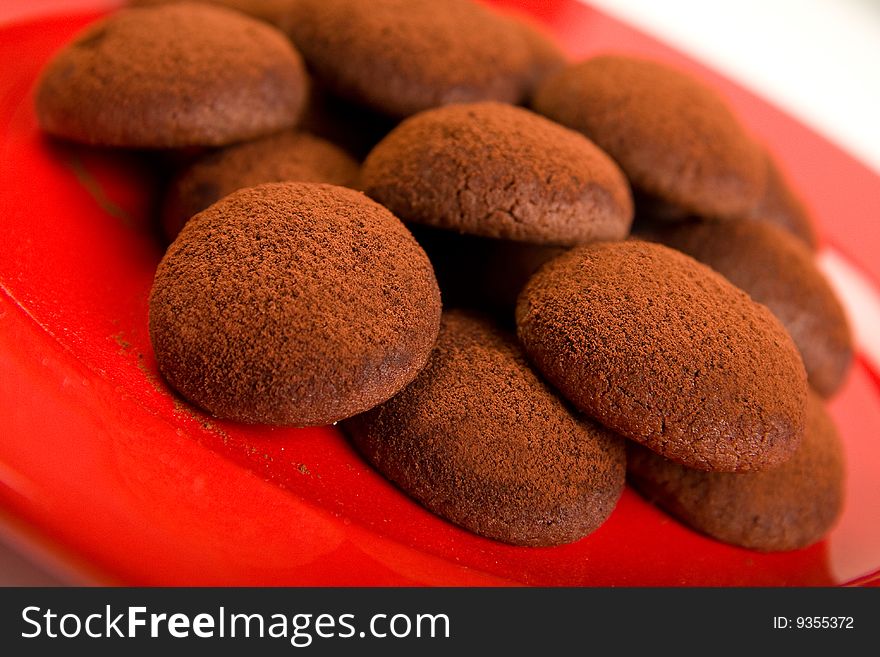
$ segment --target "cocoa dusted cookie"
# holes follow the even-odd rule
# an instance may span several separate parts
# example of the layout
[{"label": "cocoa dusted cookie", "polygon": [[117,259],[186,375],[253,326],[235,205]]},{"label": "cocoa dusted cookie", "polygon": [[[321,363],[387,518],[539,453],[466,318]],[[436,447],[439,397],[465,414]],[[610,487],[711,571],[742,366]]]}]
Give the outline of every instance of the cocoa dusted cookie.
[{"label": "cocoa dusted cookie", "polygon": [[830,285],[815,264],[812,253],[807,246],[782,229],[768,223],[747,221],[697,222],[655,228],[652,237],[699,260],[721,274],[756,301],[767,306],[786,328],[800,351],[811,386],[823,397],[829,397],[841,387],[853,358],[853,347],[848,323],[842,307]]},{"label": "cocoa dusted cookie", "polygon": [[392,116],[404,117],[426,109],[452,103],[492,100],[514,103],[524,100],[536,73],[536,51],[517,26],[483,6],[469,0],[445,0],[440,7],[432,0],[298,0],[289,32],[317,77],[339,95]]},{"label": "cocoa dusted cookie", "polygon": [[805,243],[810,249],[815,250],[818,245],[818,239],[813,221],[803,202],[798,196],[771,155],[765,154],[767,172],[765,190],[757,205],[745,214],[745,218],[760,222],[773,224],[785,230]]},{"label": "cocoa dusted cookie", "polygon": [[54,57],[44,70],[37,87],[36,108],[41,127],[52,135],[88,144],[140,148],[176,148],[194,146],[217,146],[261,136],[294,125],[302,112],[308,82],[300,56],[281,32],[240,12],[204,4],[184,3],[163,6],[124,9],[90,26]]},{"label": "cocoa dusted cookie", "polygon": [[161,373],[183,396],[216,416],[246,422],[293,426],[329,424],[368,409],[390,398],[412,380],[427,361],[439,329],[440,297],[429,260],[402,223],[385,209],[354,190],[316,183],[270,183],[234,192],[189,221],[160,262],[150,297],[150,335]]},{"label": "cocoa dusted cookie", "polygon": [[844,458],[842,446],[833,423],[819,399],[810,394],[804,439],[790,460],[772,469],[757,473],[707,473],[676,464],[644,448],[631,443],[628,452],[628,470],[631,481],[640,492],[686,524],[721,541],[761,551],[781,551],[798,549],[813,544],[827,534],[842,511],[844,492]]},{"label": "cocoa dusted cookie", "polygon": [[180,174],[172,183],[167,194],[163,216],[163,222],[166,234],[170,239],[174,238],[189,218],[235,190],[268,182],[323,182],[353,188],[357,179],[359,166],[349,155],[329,142],[303,132],[285,131],[264,138],[227,147],[203,157]]},{"label": "cocoa dusted cookie", "polygon": [[621,438],[573,412],[532,370],[512,335],[501,332],[483,319],[458,312],[444,313],[439,338],[427,366],[407,388],[384,404],[344,423],[356,446],[376,468],[431,511],[480,535],[517,545],[544,546],[572,542],[596,530],[612,512],[624,487],[625,449]]},{"label": "cocoa dusted cookie", "polygon": [[755,302],[716,272],[687,256],[662,245],[634,240],[577,247],[544,265],[528,283],[519,298],[516,315],[519,338],[536,366],[575,406],[617,432],[683,465],[709,471],[753,471],[766,469],[789,458],[802,439],[807,390],[806,375],[797,349],[781,324],[767,308]]},{"label": "cocoa dusted cookie", "polygon": [[741,216],[757,204],[764,190],[766,167],[762,150],[746,132],[720,96],[692,77],[657,63],[625,56],[606,55],[573,64],[544,81],[532,102],[536,110],[554,120],[582,132],[615,159],[629,178],[634,188],[700,216],[726,218]]},{"label": "cocoa dusted cookie", "polygon": [[525,109],[499,103],[490,102],[449,106],[423,112],[402,122],[372,150],[362,166],[362,189],[404,220],[470,234],[550,245],[570,245],[595,240],[623,239],[630,230],[633,208],[627,180],[611,159],[584,137]]}]

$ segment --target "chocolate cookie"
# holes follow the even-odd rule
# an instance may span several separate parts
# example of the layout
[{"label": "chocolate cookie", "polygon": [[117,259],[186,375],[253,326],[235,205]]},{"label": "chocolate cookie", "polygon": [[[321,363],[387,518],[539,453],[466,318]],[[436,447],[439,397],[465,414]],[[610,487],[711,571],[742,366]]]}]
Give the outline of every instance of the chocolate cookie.
[{"label": "chocolate cookie", "polygon": [[189,221],[160,262],[150,297],[150,334],[161,373],[183,396],[217,416],[246,422],[296,426],[328,424],[364,411],[386,400],[410,382],[426,362],[437,336],[440,313],[439,292],[429,261],[405,227],[385,209],[352,189],[312,183],[270,183],[234,192]]},{"label": "chocolate cookie", "polygon": [[842,384],[853,358],[853,344],[844,310],[826,279],[816,266],[809,248],[782,229],[765,222],[732,221],[728,222],[698,222],[656,228],[652,234],[654,238],[697,259],[718,272],[758,302],[767,306],[786,328],[800,351],[811,387],[824,397],[830,397]]},{"label": "chocolate cookie", "polygon": [[612,512],[624,486],[625,452],[622,439],[575,413],[533,372],[512,335],[504,334],[483,319],[454,312],[444,314],[438,341],[427,366],[407,388],[386,403],[345,423],[344,427],[364,455],[387,477],[434,513],[481,535],[516,545],[545,546],[575,541],[597,529]]},{"label": "chocolate cookie", "polygon": [[601,243],[576,248],[545,264],[524,288],[517,305],[517,331],[527,353],[540,370],[574,405],[614,430],[679,463],[708,471],[752,471],[765,469],[788,458],[799,443],[803,430],[807,389],[806,376],[798,351],[780,322],[766,309],[712,270],[689,257],[661,245],[636,241]]},{"label": "chocolate cookie", "polygon": [[534,51],[518,28],[488,9],[468,0],[445,0],[441,8],[432,0],[298,0],[289,33],[319,79],[341,96],[393,116],[404,117],[426,109],[451,103],[493,100],[515,103],[524,99],[535,73]]},{"label": "chocolate cookie", "polygon": [[810,394],[804,439],[790,460],[772,469],[757,473],[706,473],[676,464],[646,449],[631,443],[628,452],[628,471],[632,482],[644,495],[690,526],[722,541],[761,551],[778,551],[799,549],[820,540],[830,529],[840,514],[843,504],[844,460],[842,446],[833,423],[818,398]]},{"label": "chocolate cookie", "polygon": [[746,214],[744,218],[778,226],[798,238],[814,251],[818,245],[818,239],[812,218],[801,200],[786,179],[779,167],[768,152],[765,156],[767,170],[765,190],[758,204]]},{"label": "chocolate cookie", "polygon": [[627,236],[632,219],[632,201],[626,179],[609,157],[581,135],[522,108],[491,102],[443,107],[421,113],[404,121],[373,149],[362,167],[362,188],[402,219],[465,233],[541,244],[570,245],[594,240],[620,239]]},{"label": "chocolate cookie", "polygon": [[303,107],[307,81],[301,59],[281,31],[238,12],[203,4],[188,3],[122,10],[92,25],[56,55],[43,72],[37,87],[36,106],[41,128],[56,136],[95,145],[147,148],[173,148],[191,146],[216,146],[265,135],[295,124]]},{"label": "chocolate cookie", "polygon": [[351,187],[356,183],[359,168],[356,162],[342,150],[327,141],[303,132],[287,131],[253,141],[231,146],[205,156],[181,173],[172,183],[167,194],[163,218],[166,235],[172,240],[189,218],[235,190],[268,182],[321,182]]},{"label": "chocolate cookie", "polygon": [[567,126],[581,131],[616,160],[636,188],[701,216],[726,218],[741,216],[757,204],[764,189],[766,167],[762,150],[748,135],[719,95],[693,78],[657,63],[623,56],[601,56],[571,65],[544,81],[532,102],[537,111]]}]

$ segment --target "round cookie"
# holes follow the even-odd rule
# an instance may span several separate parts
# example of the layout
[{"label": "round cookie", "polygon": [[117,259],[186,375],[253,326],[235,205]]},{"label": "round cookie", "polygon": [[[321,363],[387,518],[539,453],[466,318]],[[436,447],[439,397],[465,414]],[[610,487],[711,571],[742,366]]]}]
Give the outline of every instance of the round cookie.
[{"label": "round cookie", "polygon": [[719,95],[693,78],[657,63],[629,57],[608,55],[593,58],[570,66],[544,81],[532,102],[536,110],[560,123],[582,132],[618,162],[635,188],[701,216],[727,218],[739,217],[755,206],[764,190],[766,167],[762,150],[748,135]]},{"label": "round cookie", "polygon": [[444,107],[424,112],[405,120],[374,148],[363,163],[361,185],[366,192],[404,220],[481,236],[552,245],[570,245],[595,240],[621,239],[628,234],[633,212],[631,195],[625,178],[613,161],[586,138],[527,110],[499,103],[489,102]]},{"label": "round cookie", "polygon": [[764,223],[768,223],[778,226],[798,238],[813,251],[818,248],[818,238],[812,218],[803,203],[788,182],[779,167],[769,153],[765,155],[767,170],[765,190],[758,204],[747,213],[744,218]]},{"label": "round cookie", "polygon": [[428,259],[401,222],[382,207],[351,189],[315,183],[270,183],[234,192],[190,220],[160,262],[150,297],[150,335],[161,373],[183,396],[218,417],[254,423],[296,426],[329,424],[368,409],[384,401],[408,384],[425,364],[436,339],[440,314],[439,291]]},{"label": "round cookie", "polygon": [[176,177],[167,193],[163,215],[163,225],[167,236],[172,240],[189,218],[235,190],[269,182],[321,182],[353,188],[357,179],[359,166],[349,155],[329,142],[303,132],[285,131],[264,138],[231,146],[204,156]]},{"label": "round cookie", "polygon": [[40,126],[51,135],[95,145],[143,148],[176,148],[194,146],[217,146],[265,135],[296,124],[306,97],[307,81],[301,58],[280,31],[239,12],[203,4],[187,3],[151,7],[124,9],[90,26],[50,61],[37,84],[36,107]]},{"label": "round cookie", "polygon": [[404,117],[426,109],[452,103],[492,100],[515,103],[523,100],[534,78],[535,64],[533,51],[518,28],[488,9],[469,0],[444,0],[441,10],[433,0],[298,0],[289,33],[318,78],[341,96],[392,116]]},{"label": "round cookie", "polygon": [[718,272],[758,302],[767,306],[786,328],[800,351],[811,387],[824,397],[829,397],[841,387],[853,358],[853,346],[846,316],[833,290],[814,262],[812,253],[807,246],[782,229],[768,223],[747,221],[695,222],[654,228],[652,238],[694,257]]},{"label": "round cookie", "polygon": [[624,489],[625,449],[621,438],[573,412],[531,369],[515,339],[475,316],[453,312],[444,314],[437,344],[426,367],[408,387],[384,404],[344,423],[356,446],[376,468],[431,511],[480,535],[517,545],[544,546],[572,542],[596,530],[611,513]]},{"label": "round cookie", "polygon": [[676,464],[644,448],[631,443],[628,449],[628,471],[631,481],[640,492],[686,524],[721,541],[761,551],[778,551],[799,549],[815,543],[829,531],[840,514],[843,505],[844,459],[842,446],[832,421],[818,398],[810,394],[805,433],[802,443],[790,460],[773,469],[757,473],[706,473]]},{"label": "round cookie", "polygon": [[533,363],[575,406],[617,432],[681,464],[708,471],[757,471],[788,459],[799,443],[803,430],[807,388],[806,376],[798,351],[780,322],[765,308],[705,265],[662,245],[632,240],[618,243],[600,243],[576,248],[545,264],[528,283],[518,299],[516,316],[519,337]]}]

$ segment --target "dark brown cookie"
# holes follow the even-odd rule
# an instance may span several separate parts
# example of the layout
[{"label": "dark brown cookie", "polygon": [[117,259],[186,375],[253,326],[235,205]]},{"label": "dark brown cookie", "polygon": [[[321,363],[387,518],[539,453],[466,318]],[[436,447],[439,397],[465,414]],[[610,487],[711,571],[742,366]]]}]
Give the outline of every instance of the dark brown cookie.
[{"label": "dark brown cookie", "polygon": [[807,388],[806,376],[798,351],[780,322],[765,308],[706,266],[663,245],[635,241],[602,243],[575,248],[544,265],[522,290],[517,307],[517,331],[528,355],[541,371],[573,404],[607,426],[679,463],[709,471],[753,471],[767,468],[790,457],[800,440],[803,430]]},{"label": "dark brown cookie", "polygon": [[254,18],[268,22],[282,29],[288,28],[291,21],[291,11],[294,4],[297,0],[129,0],[128,4],[132,6],[147,6],[160,5],[192,1],[220,6],[239,11]]},{"label": "dark brown cookie", "polygon": [[402,219],[471,234],[542,244],[569,245],[603,239],[620,239],[627,236],[632,219],[632,201],[626,179],[613,161],[586,138],[525,109],[499,103],[489,102],[445,107],[421,113],[404,121],[376,146],[364,162],[361,183],[364,190]]},{"label": "dark brown cookie", "polygon": [[172,183],[167,194],[163,217],[166,236],[173,239],[188,219],[230,193],[239,189],[269,182],[321,182],[350,187],[354,186],[358,175],[359,165],[342,150],[327,141],[303,132],[286,131],[253,141],[231,146],[205,156],[182,172]]},{"label": "dark brown cookie", "polygon": [[611,513],[624,488],[625,452],[622,439],[572,411],[531,369],[512,335],[504,334],[484,320],[455,312],[444,314],[438,341],[427,366],[407,388],[383,405],[344,423],[360,451],[385,475],[431,511],[478,534],[516,545],[543,546],[572,542],[596,530]]},{"label": "dark brown cookie", "polygon": [[235,11],[203,4],[190,3],[122,10],[89,27],[52,59],[43,72],[37,88],[36,105],[40,126],[52,135],[95,145],[147,148],[172,148],[203,145],[216,146],[265,135],[293,125],[299,119],[306,93],[307,81],[301,58],[279,30]]},{"label": "dark brown cookie", "polygon": [[160,370],[175,389],[216,416],[248,422],[298,426],[328,424],[364,411],[386,400],[410,382],[426,362],[437,336],[440,313],[439,291],[428,259],[404,226],[385,209],[354,190],[316,183],[270,183],[234,192],[189,221],[159,264],[150,299],[150,333]]},{"label": "dark brown cookie", "polygon": [[468,0],[445,0],[441,8],[432,0],[299,0],[290,30],[291,36],[317,77],[339,95],[392,116],[404,117],[426,109],[451,103],[493,100],[515,103],[523,100],[535,75],[534,53],[519,29],[488,9]]},{"label": "dark brown cookie", "polygon": [[773,224],[787,231],[802,241],[810,248],[814,250],[818,247],[818,239],[813,221],[807,209],[769,153],[765,154],[767,170],[765,190],[758,204],[744,215],[746,219]]},{"label": "dark brown cookie", "polygon": [[722,541],[761,551],[778,551],[799,549],[820,540],[832,527],[843,507],[844,458],[842,446],[832,420],[817,397],[810,394],[804,439],[790,460],[772,469],[757,473],[709,473],[681,466],[631,442],[628,451],[628,472],[635,487],[670,513],[692,527]]},{"label": "dark brown cookie", "polygon": [[539,112],[585,134],[616,160],[636,188],[702,216],[723,218],[740,216],[756,205],[763,191],[766,168],[761,149],[748,135],[719,95],[693,78],[657,63],[623,56],[601,56],[571,65],[544,81],[532,103]]},{"label": "dark brown cookie", "polygon": [[735,285],[746,292],[756,301],[767,306],[786,328],[800,351],[811,386],[823,397],[830,397],[842,384],[853,359],[853,346],[846,316],[833,290],[814,262],[812,253],[807,246],[782,229],[768,223],[747,221],[695,222],[655,228],[651,237],[699,260],[721,274]]}]

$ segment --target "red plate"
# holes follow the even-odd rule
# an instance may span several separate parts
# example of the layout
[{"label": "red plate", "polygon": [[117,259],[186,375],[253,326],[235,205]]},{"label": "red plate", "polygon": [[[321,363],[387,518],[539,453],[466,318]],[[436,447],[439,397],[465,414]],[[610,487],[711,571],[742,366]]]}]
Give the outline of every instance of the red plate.
[{"label": "red plate", "polygon": [[[628,490],[609,521],[592,536],[568,546],[538,549],[512,547],[477,537],[428,513],[370,470],[335,428],[287,430],[252,427],[209,419],[173,396],[158,376],[147,333],[147,295],[162,248],[148,217],[153,190],[135,158],[47,141],[38,131],[31,105],[34,79],[49,55],[96,15],[45,19],[0,30],[0,226],[3,238],[0,281],[0,510],[8,528],[93,581],[130,584],[303,585],[754,585],[870,583],[880,581],[880,380],[862,357],[831,409],[845,441],[849,466],[848,495],[843,518],[828,540],[803,551],[765,555],[721,544],[683,527]],[[512,3],[544,20],[576,57],[610,49],[652,56],[693,72],[724,92],[749,126],[775,151],[821,221],[823,237],[872,280],[880,280],[876,219],[880,180],[843,152],[762,101],[649,37],[572,0]]]}]

